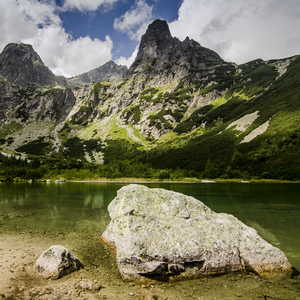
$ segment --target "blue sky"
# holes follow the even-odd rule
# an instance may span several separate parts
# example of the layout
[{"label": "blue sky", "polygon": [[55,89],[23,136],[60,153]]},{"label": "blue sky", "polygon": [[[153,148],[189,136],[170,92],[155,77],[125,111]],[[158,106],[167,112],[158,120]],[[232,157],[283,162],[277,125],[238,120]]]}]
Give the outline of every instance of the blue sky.
[{"label": "blue sky", "polygon": [[[132,39],[124,32],[114,29],[114,21],[122,16],[135,7],[135,1],[128,1],[124,0],[116,3],[109,9],[103,9],[99,8],[95,11],[87,11],[83,12],[76,9],[70,11],[62,12],[59,14],[66,32],[72,35],[74,39],[75,39],[89,35],[92,39],[96,38],[105,39],[106,34],[114,41],[113,58],[116,59],[121,55],[127,57],[131,55],[138,43],[137,39]],[[152,7],[152,20],[157,19],[163,19],[169,22],[174,21],[178,16],[178,10],[182,1],[180,0],[148,0],[144,2],[150,7]],[[63,2],[62,0],[56,0],[57,5],[61,6]]]},{"label": "blue sky", "polygon": [[145,32],[149,24],[157,18],[167,20],[172,34],[182,40],[188,36],[198,42],[203,46],[216,51],[223,59],[240,64],[258,58],[267,59],[284,58],[294,55],[300,54],[300,9],[299,0],[158,0],[0,0],[0,52],[8,43],[15,42],[30,43],[48,67],[57,75],[71,76],[79,74],[100,66],[110,60],[129,66],[133,62],[136,55],[141,37]]}]

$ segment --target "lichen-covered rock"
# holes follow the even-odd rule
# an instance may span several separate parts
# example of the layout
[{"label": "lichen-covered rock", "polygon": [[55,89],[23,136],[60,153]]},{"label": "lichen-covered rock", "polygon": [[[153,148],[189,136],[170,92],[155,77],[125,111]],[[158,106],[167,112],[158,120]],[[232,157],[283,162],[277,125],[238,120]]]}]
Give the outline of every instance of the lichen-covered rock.
[{"label": "lichen-covered rock", "polygon": [[83,266],[79,260],[67,249],[59,245],[55,245],[43,252],[36,262],[34,266],[34,271],[39,275],[43,277],[48,278],[56,279],[66,275],[79,269]]},{"label": "lichen-covered rock", "polygon": [[102,240],[116,248],[118,267],[123,278],[127,280],[142,280],[146,278],[191,277],[202,275],[210,275],[243,270],[252,271],[261,275],[278,273],[286,275],[291,273],[292,267],[283,252],[269,244],[260,237],[255,230],[247,226],[233,216],[225,213],[216,213],[195,198],[171,191],[160,189],[150,189],[144,186],[132,184],[119,189],[117,197],[110,204],[108,208],[111,220],[102,236]]}]

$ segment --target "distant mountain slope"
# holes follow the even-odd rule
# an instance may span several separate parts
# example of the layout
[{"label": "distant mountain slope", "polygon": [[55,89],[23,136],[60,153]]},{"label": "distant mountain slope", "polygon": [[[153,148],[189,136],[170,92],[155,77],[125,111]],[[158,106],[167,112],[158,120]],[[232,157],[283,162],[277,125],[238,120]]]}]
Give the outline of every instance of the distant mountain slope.
[{"label": "distant mountain slope", "polygon": [[105,81],[114,82],[119,81],[124,79],[127,74],[128,70],[126,66],[120,66],[113,62],[114,61],[110,61],[105,64],[88,72],[67,79],[68,84],[75,87],[79,87],[85,84],[92,82],[98,82]]},{"label": "distant mountain slope", "polygon": [[[2,151],[8,154],[21,153],[33,158],[55,161],[52,165],[76,168],[93,165],[107,166],[107,174],[130,176],[130,166],[134,166],[146,174],[151,168],[164,169],[160,174],[161,178],[189,176],[235,178],[257,178],[300,179],[300,112],[300,56],[276,60],[264,61],[259,59],[240,65],[226,62],[216,53],[187,38],[182,42],[171,36],[167,23],[157,19],[148,28],[142,39],[136,59],[129,69],[110,62],[91,71],[66,80],[57,77],[45,67],[29,45],[8,45],[0,56],[0,146]],[[10,70],[8,61],[16,65],[17,72]],[[20,51],[21,59],[13,61]]]}]

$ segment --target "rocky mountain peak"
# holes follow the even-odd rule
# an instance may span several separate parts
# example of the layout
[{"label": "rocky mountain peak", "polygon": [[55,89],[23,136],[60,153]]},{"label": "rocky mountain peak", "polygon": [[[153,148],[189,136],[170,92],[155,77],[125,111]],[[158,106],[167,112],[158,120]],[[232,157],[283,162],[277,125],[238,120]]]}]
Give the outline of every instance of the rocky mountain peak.
[{"label": "rocky mountain peak", "polygon": [[156,20],[148,26],[148,28],[143,36],[142,35],[141,41],[136,59],[129,69],[129,75],[136,73],[142,70],[140,65],[144,65],[148,63],[151,64],[153,60],[157,59],[162,57],[166,50],[173,43],[174,39],[171,35],[168,25],[166,21]]},{"label": "rocky mountain peak", "polygon": [[46,67],[41,59],[37,53],[36,53],[31,45],[19,43],[9,43],[4,49],[0,55],[0,75],[12,84],[21,85],[25,85],[29,83],[34,83],[43,86],[47,86],[57,84],[59,80],[51,71],[50,69]]},{"label": "rocky mountain peak", "polygon": [[159,48],[163,47],[167,43],[173,39],[170,32],[169,27],[166,21],[160,20],[155,20],[154,22],[149,25],[147,30],[145,34],[143,36],[141,40],[140,49],[144,49],[145,47],[154,46],[158,47]]},{"label": "rocky mountain peak", "polygon": [[220,56],[212,50],[202,47],[199,43],[187,37],[183,42],[177,38],[172,36],[170,32],[169,27],[166,21],[156,20],[148,26],[148,29],[142,37],[137,56],[135,61],[131,66],[128,73],[130,77],[133,73],[137,76],[150,79],[153,78],[162,72],[168,77],[168,82],[188,75],[188,70],[207,70],[211,65],[215,65],[223,62]]},{"label": "rocky mountain peak", "polygon": [[41,59],[40,58],[33,48],[32,45],[28,44],[18,43],[11,43],[7,45],[6,46],[2,53],[2,55],[13,56],[16,58],[18,57],[20,58],[24,58],[32,60],[36,60],[40,63],[42,63]]}]

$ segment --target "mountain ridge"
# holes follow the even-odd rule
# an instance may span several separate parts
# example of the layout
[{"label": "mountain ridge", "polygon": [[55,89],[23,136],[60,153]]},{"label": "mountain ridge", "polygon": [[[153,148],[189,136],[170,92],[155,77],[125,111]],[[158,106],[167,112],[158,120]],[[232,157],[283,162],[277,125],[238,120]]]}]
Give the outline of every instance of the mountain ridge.
[{"label": "mountain ridge", "polygon": [[79,87],[85,84],[92,82],[97,82],[106,81],[113,82],[122,80],[126,77],[128,70],[126,66],[117,65],[114,61],[109,61],[99,67],[87,72],[74,76],[70,78],[67,78],[67,83],[71,86],[75,87]]},{"label": "mountain ridge", "polygon": [[[48,79],[40,82],[30,79],[39,77],[26,76],[26,72],[16,73],[13,77],[1,59],[0,77],[0,145],[2,153],[19,154],[42,160],[57,161],[54,165],[82,167],[92,165],[105,169],[108,174],[130,176],[128,161],[133,165],[143,164],[145,173],[153,168],[166,170],[158,176],[169,178],[173,174],[213,178],[217,177],[232,178],[270,178],[299,179],[299,116],[300,88],[298,83],[300,71],[300,56],[283,59],[264,61],[259,59],[240,65],[225,61],[215,52],[188,38],[181,42],[176,38],[172,37],[166,21],[157,20],[150,24],[142,38],[136,59],[128,70],[111,62],[70,79],[55,78],[44,67],[41,74],[48,74]],[[26,61],[29,72],[34,72],[34,63]],[[20,73],[23,79],[17,84]],[[287,168],[292,160],[294,166]],[[112,172],[114,163],[117,171]]]}]

